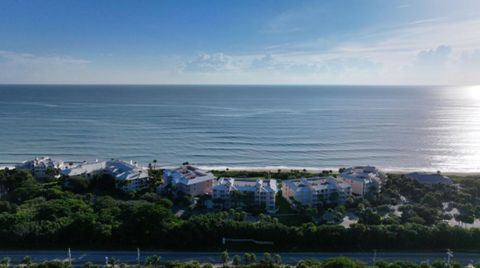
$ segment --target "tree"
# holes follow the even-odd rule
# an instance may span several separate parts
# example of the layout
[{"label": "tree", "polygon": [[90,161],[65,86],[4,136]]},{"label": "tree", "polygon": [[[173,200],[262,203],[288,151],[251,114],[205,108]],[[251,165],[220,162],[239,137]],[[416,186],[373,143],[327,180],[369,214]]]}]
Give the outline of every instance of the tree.
[{"label": "tree", "polygon": [[266,252],[265,252],[263,256],[263,261],[267,263],[271,263],[272,262],[272,258],[270,253]]},{"label": "tree", "polygon": [[82,267],[83,268],[98,268],[98,265],[96,265],[91,262],[87,262],[83,264]]},{"label": "tree", "polygon": [[431,268],[431,267],[428,263],[424,262],[421,262],[419,266],[419,268]]},{"label": "tree", "polygon": [[36,268],[71,268],[70,264],[67,262],[62,261],[58,260],[48,260],[50,261],[45,261],[34,266]]},{"label": "tree", "polygon": [[221,255],[222,261],[224,265],[228,263],[229,259],[229,256],[227,250],[226,250],[222,252],[222,257]]},{"label": "tree", "polygon": [[282,261],[281,256],[278,254],[277,253],[274,257],[274,260],[275,264],[280,265]]},{"label": "tree", "polygon": [[253,253],[244,253],[244,261],[245,265],[247,265],[251,264],[256,263],[256,255]]},{"label": "tree", "polygon": [[0,266],[4,268],[8,268],[10,264],[11,259],[8,257],[3,257],[0,261]]},{"label": "tree", "polygon": [[114,267],[120,263],[120,262],[117,258],[113,257],[112,256],[109,260],[109,265],[110,263],[111,267]]},{"label": "tree", "polygon": [[301,260],[297,263],[296,268],[318,268],[322,267],[322,265],[321,261],[317,260],[309,259],[305,260]]},{"label": "tree", "polygon": [[323,268],[358,268],[362,266],[359,264],[351,259],[344,257],[337,257],[329,259],[328,259],[323,262],[322,267]]},{"label": "tree", "polygon": [[370,208],[368,208],[363,210],[362,210],[359,215],[359,223],[362,223],[372,225],[377,225],[381,223],[381,217],[375,212]]},{"label": "tree", "polygon": [[22,265],[23,263],[26,267],[30,267],[32,265],[33,261],[31,257],[29,256],[25,256],[22,261]]},{"label": "tree", "polygon": [[154,256],[148,256],[145,261],[145,266],[151,266],[156,267],[160,264],[161,260],[161,257],[156,255],[152,255]]},{"label": "tree", "polygon": [[251,264],[252,262],[251,254],[246,252],[245,254],[244,252],[244,264],[247,265]]},{"label": "tree", "polygon": [[233,265],[235,266],[239,266],[241,263],[241,259],[239,255],[235,255],[232,260]]}]

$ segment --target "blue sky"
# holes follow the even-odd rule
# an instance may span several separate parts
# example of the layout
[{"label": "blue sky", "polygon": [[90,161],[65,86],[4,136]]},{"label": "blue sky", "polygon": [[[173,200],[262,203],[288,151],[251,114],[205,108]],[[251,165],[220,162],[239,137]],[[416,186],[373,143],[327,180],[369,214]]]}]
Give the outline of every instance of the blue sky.
[{"label": "blue sky", "polygon": [[189,1],[55,0],[2,0],[0,4],[0,83],[95,83],[136,84],[350,84],[453,84],[468,85],[480,83],[480,3],[476,0],[452,1],[391,0],[337,1],[214,1]]}]

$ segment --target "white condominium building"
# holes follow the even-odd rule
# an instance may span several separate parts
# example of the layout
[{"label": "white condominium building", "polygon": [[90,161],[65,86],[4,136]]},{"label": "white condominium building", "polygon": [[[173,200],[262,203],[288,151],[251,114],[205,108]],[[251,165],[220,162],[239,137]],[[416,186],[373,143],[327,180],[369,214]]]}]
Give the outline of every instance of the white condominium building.
[{"label": "white condominium building", "polygon": [[229,178],[220,178],[217,183],[213,188],[213,200],[222,200],[225,208],[231,207],[234,201],[235,192],[241,193],[247,196],[247,198],[251,198],[250,202],[257,206],[264,208],[269,213],[276,213],[275,197],[278,192],[277,181],[274,179],[261,180],[263,179],[252,180]]},{"label": "white condominium building", "polygon": [[310,206],[314,207],[321,203],[335,203],[340,204],[346,201],[347,197],[351,195],[352,189],[350,185],[340,180],[333,177],[315,177],[311,178],[305,178],[283,181],[282,192],[283,197],[290,201],[294,200],[306,206]]},{"label": "white condominium building", "polygon": [[36,157],[35,159],[28,161],[26,161],[16,166],[17,169],[21,170],[25,170],[31,172],[34,177],[38,179],[46,178],[47,174],[47,170],[52,169],[61,169],[64,165],[63,161],[55,160],[54,160],[49,157]]},{"label": "white condominium building", "polygon": [[385,178],[385,176],[380,170],[375,167],[371,166],[359,166],[355,167],[348,168],[337,176],[352,186],[352,192],[356,195],[362,196],[370,192],[376,192],[380,191],[382,182]]},{"label": "white condominium building", "polygon": [[128,162],[120,160],[110,160],[108,161],[84,162],[77,164],[68,165],[63,169],[61,171],[61,175],[70,177],[79,176],[89,179],[98,174],[107,174],[113,177],[116,181],[117,188],[126,191],[138,190],[146,187],[148,182],[148,171],[132,161]]},{"label": "white condominium building", "polygon": [[85,161],[80,163],[71,163],[65,164],[64,168],[61,171],[61,175],[64,176],[73,177],[77,176],[82,177],[89,179],[93,176],[99,174],[103,174],[104,171],[106,167],[106,161],[100,161],[96,160],[95,162],[89,162]]},{"label": "white condominium building", "polygon": [[148,170],[145,169],[132,162],[127,162],[120,160],[113,160],[111,161],[107,161],[106,164],[105,173],[110,175],[115,178],[117,187],[125,191],[132,191],[142,189],[147,187],[149,177]]},{"label": "white condominium building", "polygon": [[188,164],[179,167],[175,169],[165,169],[163,173],[166,185],[171,185],[177,187],[177,189],[186,194],[192,196],[198,196],[206,194],[210,194],[212,191],[213,180],[215,179],[214,175],[210,172],[205,171]]}]

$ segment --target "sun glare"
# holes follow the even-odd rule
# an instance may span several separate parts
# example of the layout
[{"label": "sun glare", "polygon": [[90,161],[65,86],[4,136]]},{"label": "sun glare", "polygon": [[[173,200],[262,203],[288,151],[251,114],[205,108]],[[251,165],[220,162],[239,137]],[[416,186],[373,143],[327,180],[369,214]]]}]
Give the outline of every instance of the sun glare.
[{"label": "sun glare", "polygon": [[465,88],[465,93],[466,97],[475,100],[480,100],[480,85],[477,85],[473,86],[469,86]]}]

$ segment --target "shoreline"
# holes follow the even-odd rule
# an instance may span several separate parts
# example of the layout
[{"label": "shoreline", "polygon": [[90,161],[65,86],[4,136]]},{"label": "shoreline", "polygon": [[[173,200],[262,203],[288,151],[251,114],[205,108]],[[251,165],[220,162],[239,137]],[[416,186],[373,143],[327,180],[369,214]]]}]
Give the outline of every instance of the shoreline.
[{"label": "shoreline", "polygon": [[[291,170],[296,170],[301,171],[305,170],[310,173],[320,173],[325,170],[331,170],[336,174],[341,167],[333,168],[327,168],[305,167],[274,166],[258,167],[241,167],[219,166],[197,165],[192,163],[202,169],[206,170],[217,171],[226,171],[227,168],[229,172],[230,171],[235,171],[258,172],[266,172],[277,173],[279,169],[282,173],[287,172],[291,172]],[[439,170],[433,169],[423,169],[407,168],[403,169],[387,168],[381,168],[383,167],[372,165],[378,168],[385,173],[394,174],[404,174],[412,172],[418,172],[435,173]],[[480,171],[444,171],[440,170],[442,175],[453,176],[480,176]],[[160,168],[174,168],[174,166],[165,166]],[[351,167],[349,166],[343,166],[346,167]]]},{"label": "shoreline", "polygon": [[[370,164],[351,165],[347,165],[339,167],[312,167],[290,166],[281,166],[283,165],[275,166],[239,166],[217,165],[208,165],[193,163],[189,163],[191,164],[205,170],[214,171],[233,171],[256,172],[271,172],[272,174],[276,173],[280,170],[281,173],[290,172],[293,170],[300,171],[306,170],[307,173],[320,173],[325,170],[330,170],[337,174],[340,168],[345,168],[353,166],[365,166],[370,165],[378,168],[385,173],[394,174],[404,174],[414,172],[418,172],[435,173],[439,170],[442,175],[453,176],[480,176],[480,169],[473,171],[444,170],[432,168],[386,168]],[[0,162],[0,169],[6,169],[4,168],[14,169],[16,164],[20,164],[23,162],[8,161]],[[178,167],[181,163],[177,165],[159,165],[154,169],[170,169]],[[84,161],[63,161],[66,162],[80,163]],[[145,168],[147,168],[148,164],[139,163]],[[118,159],[126,160],[122,158]]]}]

